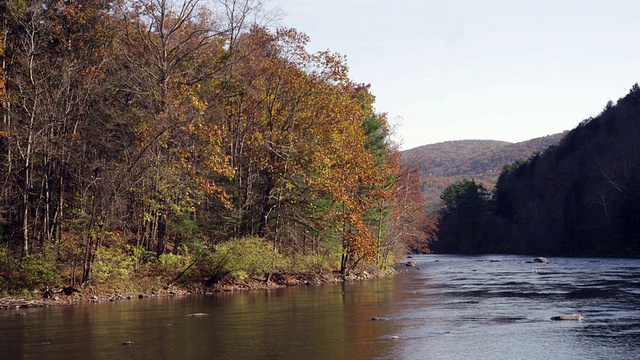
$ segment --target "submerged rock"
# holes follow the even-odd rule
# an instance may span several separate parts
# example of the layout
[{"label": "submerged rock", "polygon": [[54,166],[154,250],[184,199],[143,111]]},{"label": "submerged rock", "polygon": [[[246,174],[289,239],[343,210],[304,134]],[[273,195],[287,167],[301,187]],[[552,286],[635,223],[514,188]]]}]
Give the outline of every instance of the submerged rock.
[{"label": "submerged rock", "polygon": [[388,318],[380,317],[372,317],[371,320],[374,321],[383,321],[388,320]]},{"label": "submerged rock", "polygon": [[564,315],[556,316],[552,317],[551,320],[562,321],[562,320],[577,321],[583,321],[584,319],[584,317],[582,315],[578,314],[566,314],[568,315]]}]

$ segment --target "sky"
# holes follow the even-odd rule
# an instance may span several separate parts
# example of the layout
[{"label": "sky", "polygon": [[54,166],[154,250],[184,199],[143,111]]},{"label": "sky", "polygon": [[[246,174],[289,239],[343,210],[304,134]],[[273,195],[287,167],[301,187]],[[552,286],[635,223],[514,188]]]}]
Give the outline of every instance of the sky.
[{"label": "sky", "polygon": [[485,139],[519,142],[572,129],[585,119],[598,115],[609,100],[616,101],[627,94],[635,82],[640,82],[640,0],[579,1],[565,0],[271,0],[285,13],[280,25],[297,29],[311,36],[308,51],[330,50],[346,56],[351,78],[354,82],[371,84],[371,91],[376,97],[376,111],[387,113],[396,133],[395,138],[404,150],[428,144],[452,140]]}]

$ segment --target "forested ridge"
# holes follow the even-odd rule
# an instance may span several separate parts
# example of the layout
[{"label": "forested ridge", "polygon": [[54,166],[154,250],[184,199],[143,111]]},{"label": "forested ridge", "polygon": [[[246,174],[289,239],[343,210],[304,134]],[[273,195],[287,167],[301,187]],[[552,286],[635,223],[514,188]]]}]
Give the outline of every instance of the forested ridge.
[{"label": "forested ridge", "polygon": [[375,99],[367,85],[351,82],[344,56],[327,51],[309,54],[305,47],[309,39],[299,30],[260,25],[271,21],[266,3],[256,0],[217,0],[212,7],[196,0],[124,0],[30,1],[8,0],[0,4],[1,109],[0,142],[0,291],[67,285],[112,288],[168,286],[178,282],[214,284],[226,278],[271,280],[274,274],[339,272],[344,276],[364,266],[387,267],[410,239],[423,237],[421,223],[425,211],[419,195],[417,175],[400,164],[400,153],[390,139],[386,114],[375,111]]},{"label": "forested ridge", "polygon": [[441,193],[450,185],[463,179],[473,179],[481,183],[488,189],[492,189],[504,165],[522,159],[526,159],[536,152],[542,152],[552,145],[556,145],[565,134],[555,134],[516,143],[491,140],[466,140],[450,141],[428,145],[402,151],[402,160],[406,167],[416,167],[422,179],[421,190],[424,197],[428,212],[438,207]]},{"label": "forested ridge", "polygon": [[499,148],[493,149],[461,159],[451,164],[442,170],[442,175],[447,176],[462,177],[480,179],[494,185],[504,165],[511,163],[520,159],[527,159],[534,153],[544,151],[551,146],[557,145],[566,133],[557,134],[536,138],[521,142],[508,144]]},{"label": "forested ridge", "polygon": [[421,146],[413,149],[406,150],[402,152],[403,161],[408,162],[416,162],[421,176],[438,175],[442,175],[453,165],[459,162],[477,155],[500,149],[511,144],[509,142],[490,140],[456,140]]},{"label": "forested ridge", "polygon": [[430,248],[440,252],[484,253],[489,252],[514,253],[539,253],[564,255],[639,256],[640,251],[640,89],[636,83],[627,95],[616,102],[608,102],[599,116],[585,120],[567,134],[560,143],[541,153],[534,154],[528,159],[515,162],[504,167],[493,192],[469,178],[448,187],[442,195],[442,206],[439,213],[439,229]]}]

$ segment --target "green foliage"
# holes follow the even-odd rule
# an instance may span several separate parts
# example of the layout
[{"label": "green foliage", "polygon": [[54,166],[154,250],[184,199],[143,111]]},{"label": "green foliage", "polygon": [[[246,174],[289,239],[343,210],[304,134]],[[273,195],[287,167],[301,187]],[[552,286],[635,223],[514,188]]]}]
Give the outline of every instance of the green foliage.
[{"label": "green foliage", "polygon": [[192,260],[191,256],[169,253],[158,256],[154,253],[140,248],[138,257],[145,259],[142,268],[146,274],[153,276],[162,282],[166,282],[171,280],[187,267]]},{"label": "green foliage", "polygon": [[181,268],[185,267],[189,259],[190,258],[177,254],[169,253],[161,255],[158,259],[159,269],[164,273],[170,272],[174,272],[177,270],[181,270]]},{"label": "green foliage", "polygon": [[306,255],[298,254],[290,258],[288,271],[292,273],[318,273],[329,272],[338,265],[336,262],[331,262],[326,256],[318,255]]},{"label": "green foliage", "polygon": [[157,258],[158,258],[156,252],[148,250],[143,247],[138,246],[132,249],[135,258],[138,264],[141,264],[145,266],[148,264],[152,264],[156,262]]},{"label": "green foliage", "polygon": [[109,247],[100,247],[96,253],[93,271],[93,279],[96,285],[112,286],[117,288],[124,284],[129,284],[134,277],[135,267],[135,257],[131,255],[129,249],[123,248],[119,246],[113,246]]},{"label": "green foliage", "polygon": [[54,261],[47,259],[42,259],[31,256],[26,256],[23,259],[17,272],[9,285],[14,289],[34,289],[49,286],[54,286],[60,280],[59,273]]},{"label": "green foliage", "polygon": [[356,87],[356,99],[363,112],[364,120],[362,124],[362,128],[365,134],[365,140],[364,145],[367,151],[369,151],[373,157],[375,166],[382,166],[387,160],[389,154],[388,147],[389,129],[386,114],[376,114],[373,107],[375,98],[369,91],[369,85]]},{"label": "green foliage", "polygon": [[187,245],[190,247],[198,247],[203,238],[201,231],[197,223],[192,220],[192,214],[189,212],[180,212],[172,217],[167,229],[169,237],[172,238],[176,246]]},{"label": "green foliage", "polygon": [[441,196],[441,198],[445,211],[461,211],[463,215],[471,215],[476,213],[486,205],[485,202],[489,200],[490,196],[489,193],[482,184],[476,183],[475,180],[464,179],[447,187]]},{"label": "green foliage", "polygon": [[442,202],[439,218],[438,242],[434,243],[433,250],[440,252],[474,252],[480,246],[482,230],[491,208],[491,195],[484,187],[473,180],[466,179],[448,186],[441,196]]},{"label": "green foliage", "polygon": [[269,243],[260,238],[254,237],[246,237],[241,239],[232,241],[219,246],[213,257],[225,264],[225,268],[230,271],[233,276],[242,279],[252,275],[259,276],[264,276],[272,272],[286,268],[287,262],[285,257],[281,254]]}]

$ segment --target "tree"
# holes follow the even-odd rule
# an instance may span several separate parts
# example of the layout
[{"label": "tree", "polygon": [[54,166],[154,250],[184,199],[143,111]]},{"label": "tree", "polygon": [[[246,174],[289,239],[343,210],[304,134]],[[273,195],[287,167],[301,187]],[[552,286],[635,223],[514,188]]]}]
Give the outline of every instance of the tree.
[{"label": "tree", "polygon": [[64,269],[71,282],[89,283],[102,265],[100,254],[131,259],[136,272],[171,252],[188,255],[198,252],[189,268],[222,243],[251,237],[272,247],[272,266],[280,256],[312,255],[330,259],[341,258],[340,269],[345,276],[364,259],[381,262],[398,244],[410,213],[400,209],[412,195],[400,177],[399,153],[389,139],[387,115],[375,112],[368,87],[351,82],[344,56],[326,51],[311,54],[305,49],[309,37],[293,29],[273,30],[255,25],[251,18],[262,11],[263,0],[219,1],[214,9],[197,0],[172,1],[168,0],[121,1],[84,0],[72,2],[55,0],[1,2],[2,35],[0,39],[0,105],[4,116],[0,130],[0,172],[3,186],[0,195],[0,246],[7,244],[10,254],[27,262],[35,255]]},{"label": "tree", "polygon": [[441,197],[442,202],[439,219],[438,242],[434,243],[432,249],[438,252],[454,252],[467,253],[479,251],[483,246],[483,223],[490,211],[490,194],[484,187],[473,180],[465,179],[446,188]]},{"label": "tree", "polygon": [[[225,66],[225,35],[233,25],[217,25],[209,12],[196,0],[187,0],[177,4],[167,0],[151,0],[131,3],[121,9],[122,26],[127,42],[122,50],[126,75],[118,90],[123,92],[131,104],[122,110],[125,115],[135,118],[138,149],[128,168],[129,182],[141,185],[131,189],[145,202],[138,215],[141,221],[140,242],[148,248],[154,247],[158,255],[165,253],[168,219],[186,213],[194,216],[198,197],[221,193],[221,187],[215,184],[216,177],[231,177],[231,171],[222,152],[221,139],[216,120],[208,118],[206,112],[208,102],[213,100],[202,92],[203,87],[220,78],[220,69]],[[205,89],[220,93],[222,89]]]},{"label": "tree", "polygon": [[3,14],[4,56],[3,69],[5,97],[3,103],[3,132],[6,136],[5,168],[6,172],[4,201],[15,204],[15,196],[21,196],[19,214],[15,207],[9,209],[11,222],[19,221],[23,256],[32,253],[35,239],[39,239],[41,245],[61,237],[65,206],[65,188],[69,186],[72,156],[84,119],[90,112],[97,82],[102,76],[103,53],[109,38],[105,36],[102,12],[109,7],[109,3],[101,1],[85,1],[81,4],[63,4],[58,1],[35,1],[29,2],[7,1]]}]

